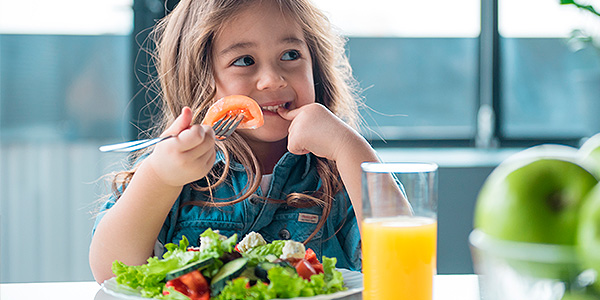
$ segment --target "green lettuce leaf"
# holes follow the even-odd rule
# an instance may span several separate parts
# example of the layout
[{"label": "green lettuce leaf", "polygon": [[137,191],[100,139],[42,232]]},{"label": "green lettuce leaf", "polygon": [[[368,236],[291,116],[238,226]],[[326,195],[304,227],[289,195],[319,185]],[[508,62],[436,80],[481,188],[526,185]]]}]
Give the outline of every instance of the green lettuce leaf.
[{"label": "green lettuce leaf", "polygon": [[237,234],[234,234],[230,237],[223,240],[221,239],[223,236],[209,228],[200,235],[202,237],[209,238],[211,242],[208,245],[202,246],[203,251],[202,252],[203,258],[209,257],[213,257],[217,258],[221,257],[224,253],[228,253],[232,252],[237,242]]},{"label": "green lettuce leaf", "polygon": [[343,286],[344,280],[341,272],[337,271],[335,268],[337,261],[336,257],[330,258],[323,256],[322,258],[322,262],[324,270],[323,277],[324,275],[324,281],[326,285],[326,293],[333,293],[347,289]]},{"label": "green lettuce leaf", "polygon": [[178,246],[171,243],[164,246],[168,250],[165,254],[163,260],[156,257],[152,257],[148,259],[146,264],[135,266],[129,266],[117,260],[112,264],[112,270],[116,277],[116,283],[126,285],[135,289],[139,289],[143,297],[155,297],[162,294],[163,286],[164,288],[166,274],[173,270],[178,269],[190,263],[200,260],[203,255],[199,252],[186,250],[190,243],[184,235]]},{"label": "green lettuce leaf", "polygon": [[249,287],[250,282],[249,278],[241,277],[231,281],[214,300],[230,300],[243,299],[266,300],[276,298],[275,292],[267,285],[260,281],[259,281],[253,286]]},{"label": "green lettuce leaf", "polygon": [[284,246],[286,241],[284,240],[276,240],[271,243],[255,247],[246,252],[245,255],[252,256],[256,256],[263,257],[269,254],[275,255],[275,256],[279,257],[282,255]]},{"label": "green lettuce leaf", "polygon": [[303,288],[304,288],[306,284],[305,280],[295,273],[290,272],[288,269],[281,267],[273,267],[268,272],[268,277],[270,281],[270,288],[274,290],[278,297],[283,298],[290,298],[299,297]]},{"label": "green lettuce leaf", "polygon": [[190,298],[176,290],[172,287],[166,287],[168,288],[163,289],[169,293],[166,295],[162,294],[159,296],[154,298],[168,300],[190,300]]},{"label": "green lettuce leaf", "polygon": [[336,259],[324,257],[324,273],[311,276],[310,281],[304,279],[294,272],[286,268],[277,266],[272,268],[268,271],[268,277],[270,281],[268,285],[258,281],[255,285],[250,287],[248,278],[241,277],[229,282],[216,299],[221,300],[263,300],[277,298],[309,297],[321,294],[329,294],[347,289],[343,285],[343,280],[341,272],[335,270]]}]

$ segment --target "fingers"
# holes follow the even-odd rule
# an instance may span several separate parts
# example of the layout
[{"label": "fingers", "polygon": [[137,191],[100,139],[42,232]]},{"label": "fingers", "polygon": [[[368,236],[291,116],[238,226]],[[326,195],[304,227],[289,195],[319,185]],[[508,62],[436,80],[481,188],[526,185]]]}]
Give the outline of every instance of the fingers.
[{"label": "fingers", "polygon": [[180,154],[180,158],[187,162],[186,164],[188,167],[195,166],[202,169],[209,170],[214,163],[216,155],[214,132],[210,126],[206,125],[193,125],[190,129],[184,130],[177,138],[179,141],[182,153]]},{"label": "fingers", "polygon": [[[187,106],[182,109],[181,113],[173,123],[161,136],[172,135],[176,137],[171,141],[167,141],[171,144],[177,144],[177,151],[184,152],[195,148],[206,140],[214,140],[214,130],[209,126],[197,124],[192,126],[191,125],[193,117],[192,110]],[[214,146],[213,142],[210,146]]]},{"label": "fingers", "polygon": [[282,118],[290,121],[294,119],[300,112],[300,108],[298,108],[291,110],[285,109],[287,108],[279,107],[277,111],[278,113]]},{"label": "fingers", "polygon": [[177,118],[169,128],[164,132],[162,136],[173,135],[174,137],[156,145],[151,155],[150,161],[163,181],[169,185],[180,186],[199,179],[205,176],[210,171],[215,160],[216,153],[213,129],[209,126],[204,126],[199,124],[191,125],[193,118],[191,108],[185,107]]},{"label": "fingers", "polygon": [[[287,148],[290,153],[297,155],[301,155],[306,154],[310,152],[306,148],[302,146],[303,144],[294,132],[295,123],[292,122],[289,129],[288,142]],[[287,108],[280,107],[277,111],[280,116],[285,120],[292,121],[299,115],[301,111],[301,107],[291,110],[285,109]]]},{"label": "fingers", "polygon": [[177,135],[183,131],[184,130],[190,127],[192,120],[192,112],[190,108],[186,106],[182,110],[181,114],[177,117],[173,124],[162,134],[162,136],[173,135]]},{"label": "fingers", "polygon": [[302,147],[297,146],[299,145],[288,144],[288,151],[293,154],[298,155],[302,155],[310,153],[310,151]]},{"label": "fingers", "polygon": [[176,138],[179,143],[180,151],[184,152],[187,151],[194,150],[194,152],[198,152],[198,147],[204,144],[204,147],[200,147],[200,152],[205,152],[207,147],[214,147],[214,132],[210,126],[206,125],[201,125],[197,124],[192,126],[188,129],[183,130]]}]

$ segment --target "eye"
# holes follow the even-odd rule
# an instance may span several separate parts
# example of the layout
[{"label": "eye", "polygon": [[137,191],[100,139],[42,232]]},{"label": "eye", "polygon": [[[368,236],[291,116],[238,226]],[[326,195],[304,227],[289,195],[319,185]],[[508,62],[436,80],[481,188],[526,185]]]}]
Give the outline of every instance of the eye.
[{"label": "eye", "polygon": [[301,57],[299,51],[295,50],[291,50],[287,52],[282,55],[281,60],[288,61],[295,60]]},{"label": "eye", "polygon": [[254,64],[255,63],[253,58],[249,56],[244,56],[235,60],[232,64],[232,65],[237,66],[249,66]]}]

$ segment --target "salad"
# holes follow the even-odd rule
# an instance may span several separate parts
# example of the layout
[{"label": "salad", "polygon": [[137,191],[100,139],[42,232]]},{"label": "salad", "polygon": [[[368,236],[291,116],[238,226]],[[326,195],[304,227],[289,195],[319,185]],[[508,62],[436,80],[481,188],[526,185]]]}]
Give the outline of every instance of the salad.
[{"label": "salad", "polygon": [[238,243],[236,234],[226,237],[208,228],[201,236],[201,247],[189,247],[189,242],[184,235],[178,246],[172,243],[165,245],[167,251],[162,258],[150,257],[145,265],[129,266],[117,260],[112,265],[116,283],[136,289],[142,297],[161,299],[195,300],[224,299],[262,299],[304,297],[333,293],[345,290],[342,273],[335,269],[336,258],[323,257],[321,263],[310,248],[306,250],[302,243],[286,240],[277,240],[267,244],[259,233],[251,232]]}]

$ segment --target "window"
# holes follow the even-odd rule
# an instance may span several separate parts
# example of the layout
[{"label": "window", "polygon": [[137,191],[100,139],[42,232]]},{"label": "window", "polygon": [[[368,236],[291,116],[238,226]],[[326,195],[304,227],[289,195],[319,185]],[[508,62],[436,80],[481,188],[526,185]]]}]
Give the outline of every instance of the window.
[{"label": "window", "polygon": [[[131,138],[129,104],[131,97],[131,33],[133,26],[132,0],[0,0],[0,237],[0,282],[59,281],[85,281],[93,279],[88,263],[88,252],[94,220],[89,212],[94,210],[96,200],[107,191],[100,191],[101,176],[118,169],[120,156],[104,155],[97,150],[100,144]],[[31,243],[36,247],[22,247]]]},{"label": "window", "polygon": [[600,113],[600,103],[595,96],[600,92],[600,52],[589,47],[575,50],[567,41],[572,29],[584,28],[591,32],[599,32],[600,18],[583,14],[576,7],[562,6],[556,1],[539,0],[535,1],[502,0],[486,1],[429,1],[425,3],[417,1],[342,1],[330,0],[317,2],[349,38],[348,51],[355,74],[363,89],[368,109],[362,113],[370,129],[363,133],[377,146],[416,145],[454,146],[524,146],[545,142],[557,142],[575,144],[582,138],[600,130],[600,122],[596,116]]},{"label": "window", "polygon": [[480,30],[479,12],[480,6],[477,0],[446,1],[440,0],[424,2],[414,1],[371,1],[367,4],[363,1],[318,1],[319,6],[329,15],[333,24],[341,28],[342,32],[348,36],[348,52],[355,76],[359,80],[367,107],[361,111],[368,126],[363,134],[377,143],[384,140],[389,144],[396,144],[392,141],[421,140],[470,140],[475,134],[476,127],[477,97],[478,37]]},{"label": "window", "polygon": [[574,30],[583,29],[590,33],[596,32],[600,25],[600,18],[584,13],[573,6],[559,5],[557,1],[534,0],[536,1],[499,0],[499,31],[502,38],[500,50],[502,60],[501,91],[502,133],[506,139],[577,139],[600,131],[600,122],[598,116],[600,112],[600,100],[597,96],[600,92],[600,52],[596,49],[568,40]]},{"label": "window", "polygon": [[0,1],[0,121],[2,141],[16,140],[25,141],[33,139],[39,140],[118,139],[129,137],[127,104],[130,99],[130,33],[133,27],[132,0],[93,1],[69,0],[54,1],[32,0]]},{"label": "window", "polygon": [[37,0],[25,0],[13,1],[1,0],[0,5],[0,33],[7,34],[34,34],[103,35],[108,34],[127,35],[131,32],[133,25],[132,21],[133,17],[131,7],[133,0],[106,0],[102,1],[86,0],[55,0],[51,1]]}]

